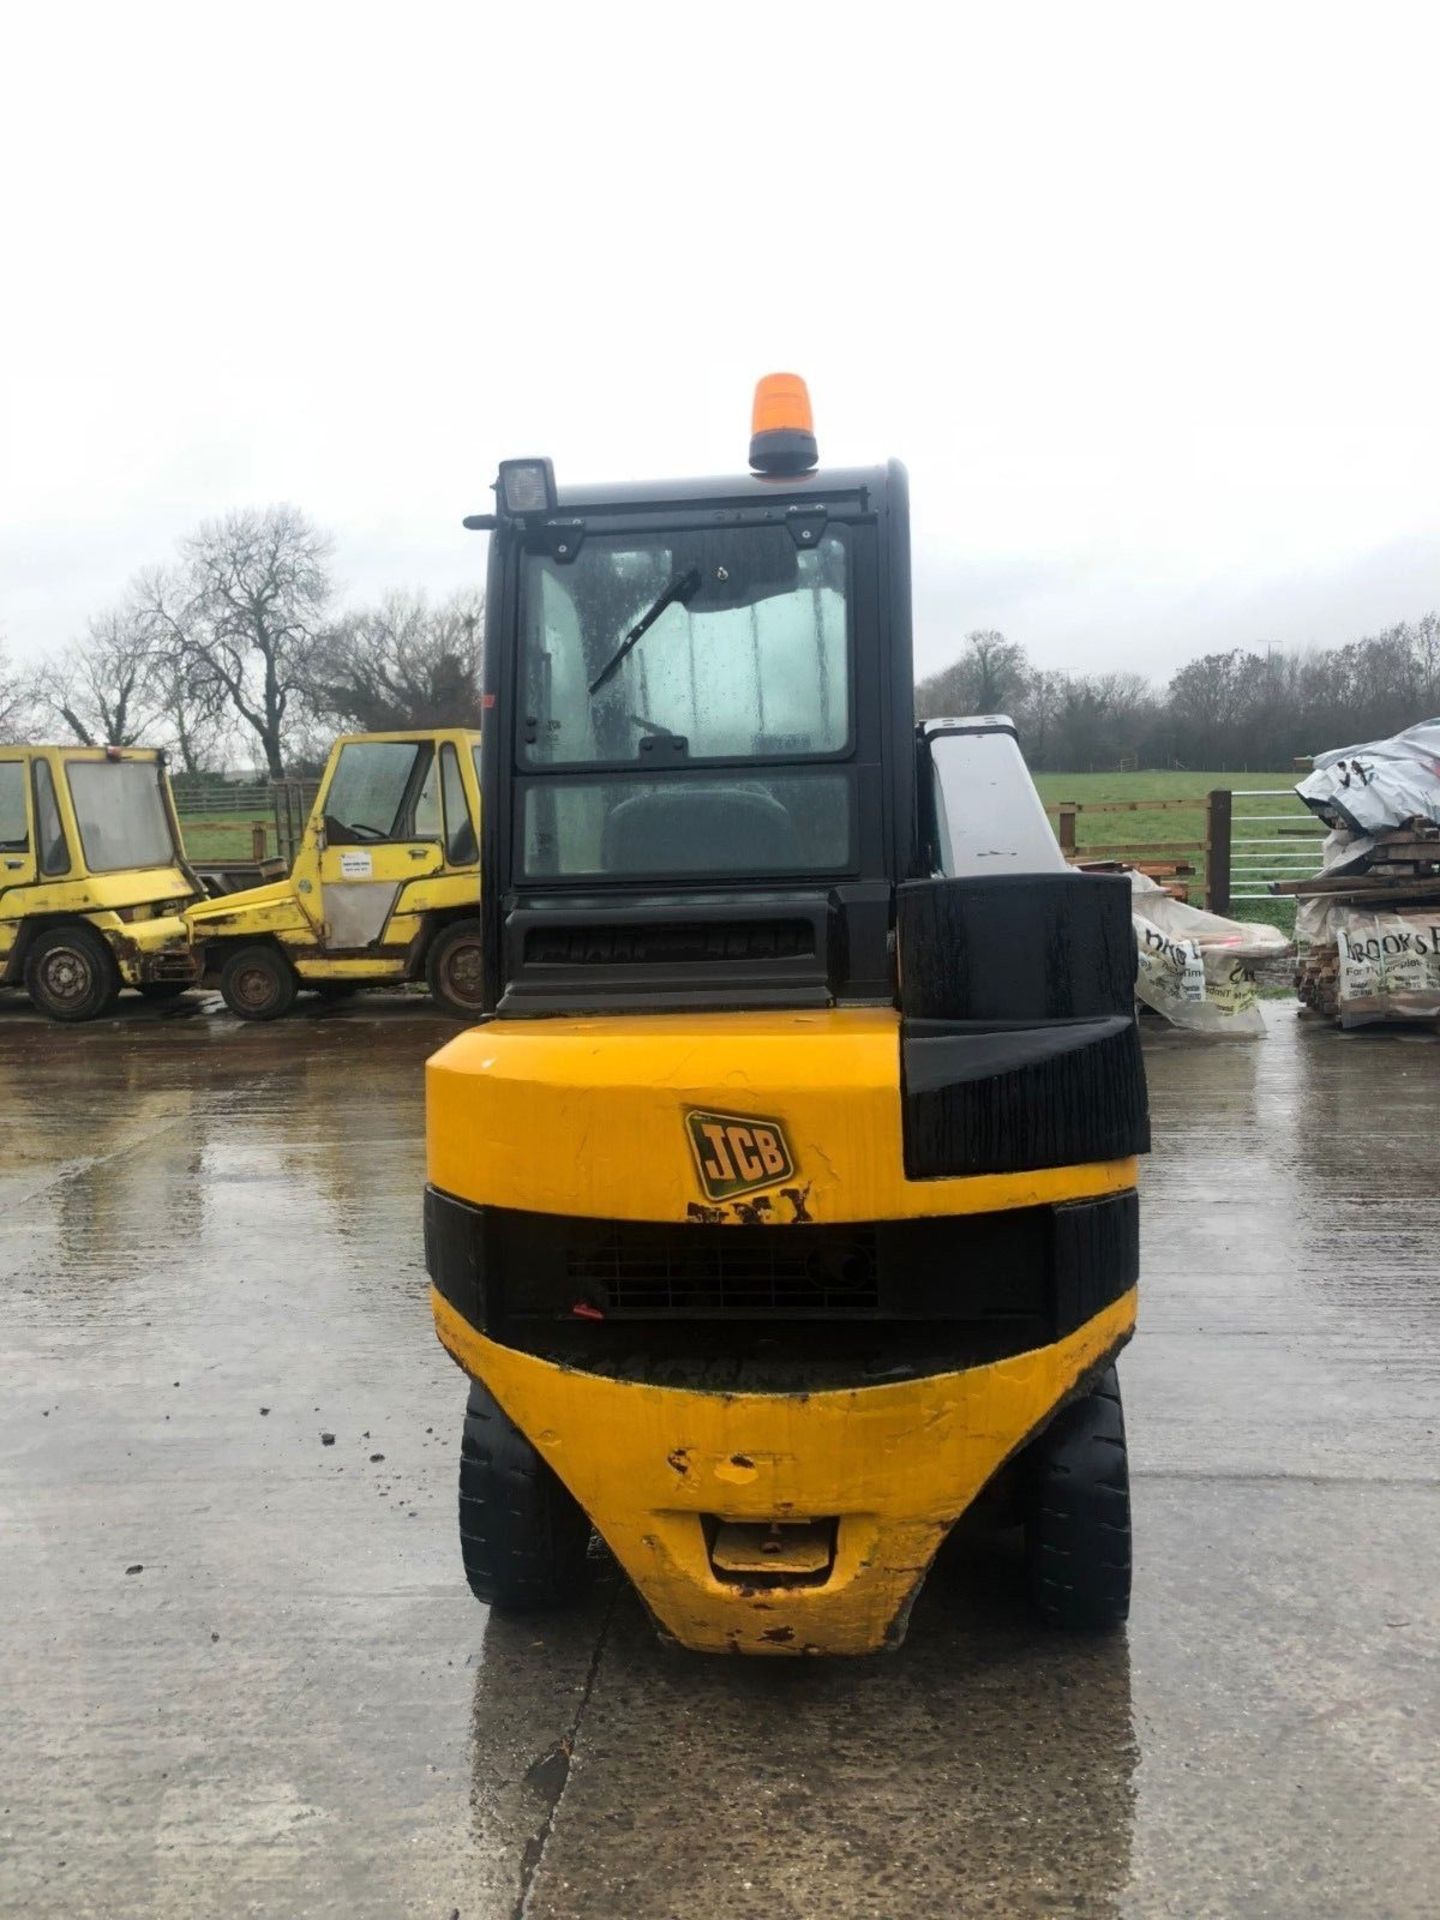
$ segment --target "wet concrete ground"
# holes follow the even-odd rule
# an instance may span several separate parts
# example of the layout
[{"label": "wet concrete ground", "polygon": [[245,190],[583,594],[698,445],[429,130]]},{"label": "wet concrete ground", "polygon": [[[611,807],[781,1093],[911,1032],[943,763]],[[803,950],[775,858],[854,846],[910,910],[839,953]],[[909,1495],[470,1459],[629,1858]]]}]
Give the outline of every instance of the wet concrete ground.
[{"label": "wet concrete ground", "polygon": [[135,1010],[93,1029],[58,1031],[0,997],[0,1914],[502,1920],[997,1915],[1433,1915],[1440,1907],[1440,1150],[1440,1047],[1431,1039],[1309,1028],[1276,1003],[1264,1044],[1149,1037],[1157,1149],[1146,1174],[1143,1330],[1122,1363],[1136,1484],[1137,1588],[1129,1637],[1098,1645],[1055,1640],[1025,1621],[1014,1561],[994,1552],[935,1577],[900,1654],[848,1665],[712,1662],[662,1649],[613,1579],[575,1616],[529,1623],[488,1619],[462,1586],[454,1534],[454,1474],[463,1384],[429,1332],[420,1249],[421,1061],[451,1029],[423,1006],[362,1001],[265,1030],[205,1012]]}]

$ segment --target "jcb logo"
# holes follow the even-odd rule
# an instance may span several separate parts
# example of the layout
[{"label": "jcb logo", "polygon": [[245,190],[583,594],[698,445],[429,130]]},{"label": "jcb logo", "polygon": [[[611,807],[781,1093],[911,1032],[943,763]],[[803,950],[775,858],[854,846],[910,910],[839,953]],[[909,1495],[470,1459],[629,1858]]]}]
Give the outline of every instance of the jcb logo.
[{"label": "jcb logo", "polygon": [[721,1200],[780,1182],[795,1173],[795,1164],[780,1121],[772,1119],[695,1110],[686,1113],[688,1135],[703,1189],[710,1200]]}]

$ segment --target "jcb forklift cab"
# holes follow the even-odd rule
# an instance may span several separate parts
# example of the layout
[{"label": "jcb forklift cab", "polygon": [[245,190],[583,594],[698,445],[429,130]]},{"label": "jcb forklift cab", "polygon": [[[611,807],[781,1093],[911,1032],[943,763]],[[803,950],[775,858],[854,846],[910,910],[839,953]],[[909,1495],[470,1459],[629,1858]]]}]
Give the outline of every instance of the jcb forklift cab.
[{"label": "jcb forklift cab", "polygon": [[545,461],[502,464],[489,562],[482,762],[486,1020],[433,1057],[428,1072],[427,1254],[439,1337],[473,1380],[462,1445],[459,1523],[466,1571],[478,1597],[507,1608],[561,1603],[583,1581],[592,1526],[614,1552],[666,1634],[696,1650],[856,1654],[896,1643],[939,1544],[987,1487],[1025,1523],[1035,1602],[1056,1623],[1104,1627],[1125,1617],[1129,1580],[1128,1494],[1115,1358],[1134,1327],[1137,1266],[1136,1155],[1148,1145],[1127,883],[1065,868],[1005,720],[914,726],[906,482],[902,468],[817,472],[803,386],[762,382],[749,477],[557,492]]}]

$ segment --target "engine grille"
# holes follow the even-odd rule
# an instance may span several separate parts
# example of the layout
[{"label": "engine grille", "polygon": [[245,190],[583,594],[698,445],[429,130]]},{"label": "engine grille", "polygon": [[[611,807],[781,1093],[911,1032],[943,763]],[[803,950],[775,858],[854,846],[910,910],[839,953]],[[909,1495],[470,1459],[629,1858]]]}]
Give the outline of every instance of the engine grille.
[{"label": "engine grille", "polygon": [[573,1227],[564,1248],[566,1275],[579,1295],[607,1313],[642,1317],[821,1316],[874,1314],[880,1306],[875,1234],[871,1229],[669,1226],[617,1222]]},{"label": "engine grille", "polygon": [[804,1351],[848,1326],[859,1354],[875,1353],[874,1337],[894,1343],[900,1326],[940,1328],[998,1353],[1030,1350],[1075,1329],[1135,1282],[1138,1267],[1138,1222],[1134,1192],[1053,1207],[1039,1206],[979,1215],[858,1223],[772,1225],[631,1222],[472,1206],[431,1188],[426,1197],[426,1263],[440,1293],[476,1328],[505,1344],[550,1348],[565,1328],[591,1352],[607,1337],[630,1341],[640,1327],[653,1345],[659,1327],[687,1325],[713,1349],[720,1331],[805,1322]]},{"label": "engine grille", "polygon": [[532,926],[525,931],[523,956],[526,964],[585,966],[709,964],[811,958],[816,950],[815,926],[808,920],[753,920],[622,925],[608,924]]}]

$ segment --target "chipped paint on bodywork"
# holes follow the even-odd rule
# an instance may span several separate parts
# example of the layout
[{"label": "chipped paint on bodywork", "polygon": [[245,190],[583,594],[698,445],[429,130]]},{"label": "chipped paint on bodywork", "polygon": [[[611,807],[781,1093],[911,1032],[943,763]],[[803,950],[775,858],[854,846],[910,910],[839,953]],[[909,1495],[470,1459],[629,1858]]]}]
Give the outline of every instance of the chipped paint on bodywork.
[{"label": "chipped paint on bodywork", "polygon": [[[694,1650],[861,1655],[900,1643],[910,1606],[942,1540],[1002,1465],[1114,1356],[1133,1331],[1136,1297],[1133,1289],[1061,1342],[994,1363],[911,1380],[809,1394],[711,1393],[616,1379],[565,1367],[491,1342],[432,1289],[437,1331],[457,1363],[486,1386],[575,1495],[670,1637]],[[825,1581],[806,1585],[740,1586],[716,1576],[705,1539],[707,1523],[765,1523],[794,1519],[835,1522],[835,1556]]]}]

